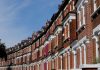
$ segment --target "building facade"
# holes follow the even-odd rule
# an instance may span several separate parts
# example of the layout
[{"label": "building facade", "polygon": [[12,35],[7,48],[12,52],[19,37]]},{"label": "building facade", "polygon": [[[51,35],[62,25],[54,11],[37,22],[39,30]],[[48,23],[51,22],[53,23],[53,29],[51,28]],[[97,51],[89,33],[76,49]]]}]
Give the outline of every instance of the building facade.
[{"label": "building facade", "polygon": [[63,0],[61,5],[59,5],[59,9],[58,12],[53,15],[50,21],[47,21],[45,26],[42,27],[40,31],[37,32],[32,34],[32,37],[22,41],[23,42],[19,43],[13,47],[7,49],[7,51],[8,56],[7,61],[4,61],[4,59],[0,59],[0,70],[5,70],[9,69],[16,70],[100,70],[100,0]]}]

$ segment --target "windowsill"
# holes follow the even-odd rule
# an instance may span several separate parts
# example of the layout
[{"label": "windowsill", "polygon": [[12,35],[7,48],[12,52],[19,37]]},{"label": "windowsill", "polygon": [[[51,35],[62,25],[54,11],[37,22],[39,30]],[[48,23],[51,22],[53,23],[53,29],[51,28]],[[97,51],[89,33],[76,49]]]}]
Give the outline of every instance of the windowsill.
[{"label": "windowsill", "polygon": [[83,64],[79,67],[82,68],[99,68],[100,66],[100,64]]},{"label": "windowsill", "polygon": [[84,30],[86,25],[84,24],[82,24],[77,30],[78,34],[79,33]]},{"label": "windowsill", "polygon": [[57,44],[56,46],[54,46],[55,51],[56,50],[58,46]]},{"label": "windowsill", "polygon": [[69,37],[65,38],[63,41],[64,43],[71,40],[68,40],[71,38]]}]

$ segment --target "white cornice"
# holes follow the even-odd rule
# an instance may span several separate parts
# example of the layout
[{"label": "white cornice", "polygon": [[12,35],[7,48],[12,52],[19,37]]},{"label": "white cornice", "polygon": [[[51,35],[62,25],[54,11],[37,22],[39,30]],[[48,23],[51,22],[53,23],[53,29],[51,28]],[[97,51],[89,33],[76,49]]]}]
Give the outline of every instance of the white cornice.
[{"label": "white cornice", "polygon": [[48,38],[49,42],[50,41],[57,36],[53,35],[50,35]]},{"label": "white cornice", "polygon": [[100,23],[98,26],[93,29],[93,34],[94,36],[96,32],[98,32],[97,36],[98,35],[100,34]]},{"label": "white cornice", "polygon": [[83,38],[78,41],[78,40],[73,44],[71,44],[72,48],[72,49],[76,49],[77,48],[81,46],[79,45],[85,44],[90,42],[89,39],[88,40],[86,36],[83,37]]},{"label": "white cornice", "polygon": [[47,39],[44,43],[44,48],[49,42]]},{"label": "white cornice", "polygon": [[54,32],[54,36],[55,35],[59,34],[60,31],[62,31],[62,26],[57,26],[57,27]]},{"label": "white cornice", "polygon": [[100,68],[100,64],[84,64],[79,67],[81,68]]},{"label": "white cornice", "polygon": [[67,14],[71,16],[67,17],[66,21],[65,21],[63,26],[65,26],[69,24],[69,20],[70,22],[71,20],[76,18],[75,14],[73,13],[71,13]]}]

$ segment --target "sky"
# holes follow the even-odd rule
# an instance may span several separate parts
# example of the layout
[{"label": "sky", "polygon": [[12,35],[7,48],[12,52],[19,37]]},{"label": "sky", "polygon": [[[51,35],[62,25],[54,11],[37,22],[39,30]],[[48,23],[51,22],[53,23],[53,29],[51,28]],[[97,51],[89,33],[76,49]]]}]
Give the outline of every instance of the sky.
[{"label": "sky", "polygon": [[58,11],[58,5],[62,3],[60,2],[63,0],[0,0],[0,39],[2,39],[2,42],[5,43],[5,44],[7,48],[12,47],[18,43],[22,42],[20,41],[23,40],[27,39],[27,38],[32,36],[32,33],[37,31],[41,29],[42,26],[44,26],[47,20],[51,20],[50,19],[54,13]]}]

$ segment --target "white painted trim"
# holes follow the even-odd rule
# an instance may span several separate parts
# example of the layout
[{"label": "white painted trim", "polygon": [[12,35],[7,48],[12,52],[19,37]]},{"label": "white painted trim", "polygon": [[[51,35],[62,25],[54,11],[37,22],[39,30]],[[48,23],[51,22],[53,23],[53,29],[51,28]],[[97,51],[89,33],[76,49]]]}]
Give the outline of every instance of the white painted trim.
[{"label": "white painted trim", "polygon": [[57,52],[56,54],[55,54],[50,58],[54,59],[58,56],[59,56]]},{"label": "white painted trim", "polygon": [[68,70],[70,70],[70,51],[68,54]]},{"label": "white painted trim", "polygon": [[98,36],[93,36],[93,39],[97,40],[96,41],[96,58],[99,58],[99,52],[98,47],[99,49],[99,43],[98,45],[99,40]]},{"label": "white painted trim", "polygon": [[80,68],[100,68],[100,64],[84,64],[80,66],[82,67]]},{"label": "white painted trim", "polygon": [[34,63],[31,63],[30,66],[34,66]]},{"label": "white painted trim", "polygon": [[87,40],[87,37],[85,36],[80,40],[79,41],[80,44]]},{"label": "white painted trim", "polygon": [[64,23],[64,27],[65,26],[70,23],[67,22],[70,22],[68,21],[76,18],[75,14],[71,13],[71,15],[69,12],[70,15],[66,20]]},{"label": "white painted trim", "polygon": [[31,53],[28,53],[27,56],[31,55]]},{"label": "white painted trim", "polygon": [[84,6],[84,4],[88,3],[88,0],[79,0],[76,5],[78,11],[79,9],[80,11],[81,6]]},{"label": "white painted trim", "polygon": [[[99,51],[98,48],[99,48],[98,40],[99,41],[98,35],[100,34],[100,24],[98,26],[93,29],[93,38],[91,38],[96,40],[96,58],[98,58],[99,57]],[[98,33],[96,34],[96,33]],[[97,35],[97,36],[96,36]]]},{"label": "white painted trim", "polygon": [[63,65],[62,61],[62,57],[61,55],[61,70],[62,70],[63,66],[62,65]]},{"label": "white painted trim", "polygon": [[23,57],[27,56],[27,54],[24,54]]},{"label": "white painted trim", "polygon": [[62,32],[62,27],[61,26],[57,26],[57,28],[55,29],[57,29],[54,33],[54,35],[57,35],[61,30]]},{"label": "white painted trim", "polygon": [[74,57],[74,69],[76,69],[76,51],[75,50],[73,51]]},{"label": "white painted trim", "polygon": [[[85,8],[84,5],[85,4],[89,1],[85,0],[79,0],[77,6],[77,10],[79,14],[79,17],[81,16],[80,15],[83,16],[83,18],[82,20],[80,17],[81,20],[79,20],[79,28],[76,30],[78,30],[83,26],[85,25],[85,18],[84,14],[85,16],[84,9]],[[83,14],[84,15],[81,15],[80,11],[81,11],[82,8]],[[83,22],[80,21],[83,20]],[[79,4],[79,5],[78,6],[78,4]]]},{"label": "white painted trim", "polygon": [[39,50],[42,50],[44,46],[45,45],[43,45],[39,47]]},{"label": "white painted trim", "polygon": [[81,4],[85,1],[83,0],[79,0],[77,4],[76,3],[77,10],[81,10],[80,9],[83,4]]},{"label": "white painted trim", "polygon": [[72,50],[78,47],[79,47],[79,41],[73,45],[73,43],[71,44],[72,46]]},{"label": "white painted trim", "polygon": [[39,49],[38,48],[34,50],[36,51],[33,51],[36,53]]},{"label": "white painted trim", "polygon": [[50,35],[48,39],[50,41],[57,36],[53,35]]},{"label": "white painted trim", "polygon": [[70,27],[68,23],[68,37],[70,37]]},{"label": "white painted trim", "polygon": [[84,3],[84,4],[88,3],[88,0],[85,0]]},{"label": "white painted trim", "polygon": [[49,69],[48,66],[48,62],[46,62],[47,64],[47,70]]},{"label": "white painted trim", "polygon": [[50,55],[47,59],[47,61],[50,61],[52,57]]},{"label": "white painted trim", "polygon": [[98,32],[100,31],[100,23],[98,26],[93,29],[93,35],[95,35],[95,32],[99,31]]},{"label": "white painted trim", "polygon": [[94,11],[96,11],[96,7],[97,9],[96,4],[96,0],[93,0],[94,4],[93,2],[94,6]]},{"label": "white painted trim", "polygon": [[61,54],[65,54],[70,48],[70,46],[68,46],[68,47],[61,51],[58,55],[59,57]]},{"label": "white painted trim", "polygon": [[64,9],[65,10],[68,6],[68,4],[73,0],[70,0]]},{"label": "white painted trim", "polygon": [[44,43],[44,47],[50,42],[46,40]]},{"label": "white painted trim", "polygon": [[69,69],[72,70],[83,70],[81,69]]},{"label": "white painted trim", "polygon": [[38,70],[39,70],[39,66],[40,68],[39,64],[37,64],[38,68]]},{"label": "white painted trim", "polygon": [[60,63],[61,67],[61,70],[62,70],[62,56],[63,55],[59,56],[61,60],[61,65]]},{"label": "white painted trim", "polygon": [[23,56],[20,56],[15,59],[18,59],[22,57]]},{"label": "white painted trim", "polygon": [[84,44],[80,45],[84,47],[84,64],[86,64],[86,45]]},{"label": "white painted trim", "polygon": [[80,46],[80,44],[85,43],[83,42],[89,43],[89,41],[85,35],[83,38],[78,41],[76,42],[78,43],[72,44],[74,43],[70,44],[74,47],[71,49],[74,49]]},{"label": "white painted trim", "polygon": [[60,13],[54,22],[58,20],[57,19],[62,15],[62,10]]},{"label": "white painted trim", "polygon": [[42,61],[41,60],[37,63],[41,64]]},{"label": "white painted trim", "polygon": [[74,4],[76,3],[73,1],[73,9],[72,10],[76,9],[75,8]]},{"label": "white painted trim", "polygon": [[100,5],[96,10],[96,11],[94,11],[91,15],[91,16],[100,8]]},{"label": "white painted trim", "polygon": [[80,51],[80,65],[82,65],[82,58],[83,60],[82,55],[82,49],[83,48],[79,47]]},{"label": "white painted trim", "polygon": [[86,7],[82,6],[83,16],[82,14],[83,18],[82,21],[83,19],[83,25],[87,24],[85,22],[85,15],[84,17],[85,13],[85,8]]}]

